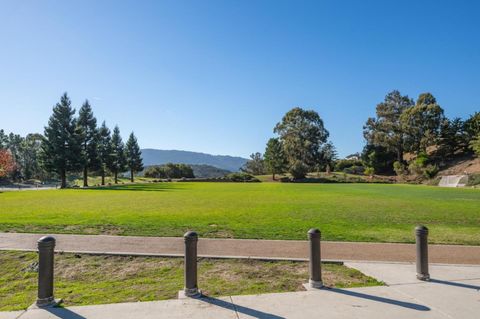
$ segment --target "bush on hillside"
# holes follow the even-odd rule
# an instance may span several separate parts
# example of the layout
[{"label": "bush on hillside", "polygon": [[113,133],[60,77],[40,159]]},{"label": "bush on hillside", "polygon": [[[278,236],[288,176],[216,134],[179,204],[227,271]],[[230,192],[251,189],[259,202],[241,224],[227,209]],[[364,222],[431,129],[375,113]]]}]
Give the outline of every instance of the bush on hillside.
[{"label": "bush on hillside", "polygon": [[342,159],[335,162],[335,171],[348,173],[351,174],[363,174],[364,168],[362,161],[357,159]]},{"label": "bush on hillside", "polygon": [[156,178],[195,178],[193,170],[190,166],[185,164],[181,164],[167,163],[168,164],[151,166],[146,169],[144,175],[145,177]]},{"label": "bush on hillside", "polygon": [[397,161],[396,160],[393,164],[394,170],[397,175],[397,176],[401,176],[405,175],[406,172],[405,167],[401,162]]},{"label": "bush on hillside", "polygon": [[259,180],[257,178],[250,174],[242,172],[235,172],[237,173],[232,173],[225,176],[225,177],[228,181],[235,182],[259,182]]},{"label": "bush on hillside", "polygon": [[468,179],[467,186],[473,186],[480,185],[480,174],[472,174],[468,176]]}]

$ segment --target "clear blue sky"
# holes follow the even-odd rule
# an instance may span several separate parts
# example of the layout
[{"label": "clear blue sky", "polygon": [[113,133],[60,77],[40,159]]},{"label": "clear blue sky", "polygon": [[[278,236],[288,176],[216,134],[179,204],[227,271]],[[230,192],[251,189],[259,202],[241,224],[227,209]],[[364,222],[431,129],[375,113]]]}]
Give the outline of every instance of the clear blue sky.
[{"label": "clear blue sky", "polygon": [[109,126],[119,125],[125,138],[133,129],[142,147],[191,150],[211,153],[246,156],[255,151],[263,152],[265,143],[273,135],[272,128],[291,107],[298,106],[318,111],[331,134],[331,138],[342,157],[363,148],[362,126],[368,117],[374,115],[375,107],[391,89],[395,89],[416,98],[420,92],[431,91],[450,117],[465,117],[480,109],[480,2],[476,1],[243,1],[10,1],[0,0],[0,128],[19,133],[42,132],[54,105],[65,90],[70,94],[77,111],[84,99],[89,98],[99,121],[105,119]]}]

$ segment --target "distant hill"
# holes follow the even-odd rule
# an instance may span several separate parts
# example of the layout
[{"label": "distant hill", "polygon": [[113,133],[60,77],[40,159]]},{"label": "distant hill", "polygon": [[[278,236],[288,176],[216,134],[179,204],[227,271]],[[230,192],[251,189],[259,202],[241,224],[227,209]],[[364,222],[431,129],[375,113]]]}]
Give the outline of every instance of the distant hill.
[{"label": "distant hill", "polygon": [[247,159],[240,157],[236,157],[224,155],[214,155],[196,152],[176,150],[142,149],[143,162],[145,166],[165,164],[166,163],[180,163],[196,165],[209,165],[218,168],[234,172],[239,171],[240,168],[246,163]]}]

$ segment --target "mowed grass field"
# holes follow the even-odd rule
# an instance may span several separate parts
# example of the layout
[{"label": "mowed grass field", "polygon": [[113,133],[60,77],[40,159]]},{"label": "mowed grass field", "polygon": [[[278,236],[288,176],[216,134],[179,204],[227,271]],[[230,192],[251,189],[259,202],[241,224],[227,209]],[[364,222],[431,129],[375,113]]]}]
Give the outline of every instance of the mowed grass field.
[{"label": "mowed grass field", "polygon": [[109,188],[0,192],[0,231],[100,234],[160,236],[182,236],[186,230],[195,230],[203,237],[278,239],[305,239],[308,228],[316,227],[321,228],[323,240],[393,242],[414,242],[413,231],[415,224],[426,224],[431,230],[430,240],[434,243],[465,244],[480,245],[480,191],[476,189],[455,189],[410,185],[364,184],[306,184],[284,183],[229,183],[177,182],[122,185]]}]

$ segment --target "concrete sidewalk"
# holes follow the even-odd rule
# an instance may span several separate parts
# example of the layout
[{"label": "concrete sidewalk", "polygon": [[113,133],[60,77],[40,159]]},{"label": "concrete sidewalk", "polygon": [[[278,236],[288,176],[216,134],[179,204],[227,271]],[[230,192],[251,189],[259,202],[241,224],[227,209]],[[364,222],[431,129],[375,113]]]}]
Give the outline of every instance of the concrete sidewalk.
[{"label": "concrete sidewalk", "polygon": [[[183,238],[173,237],[151,237],[55,234],[57,241],[57,250],[67,252],[132,255],[183,256],[184,247]],[[198,255],[205,257],[238,258],[248,258],[306,260],[308,256],[308,246],[307,241],[217,239],[200,238],[198,245]],[[322,260],[350,261],[414,262],[415,258],[415,246],[410,244],[336,242],[324,242],[322,244]],[[480,265],[480,246],[434,245],[429,245],[429,258],[431,263],[454,264],[465,264]],[[13,233],[0,233],[0,250],[36,250],[36,241],[43,235],[39,234]]]},{"label": "concrete sidewalk", "polygon": [[293,318],[397,318],[401,319],[420,318],[449,318],[478,319],[480,312],[480,266],[451,266],[433,265],[430,270],[432,282],[421,282],[415,279],[415,268],[414,264],[360,263],[350,263],[349,265],[385,281],[390,286],[347,289],[324,289],[299,292],[210,298],[173,300],[153,302],[144,302],[62,308],[44,310],[30,310],[23,312],[0,313],[0,319],[43,319],[52,318],[75,319],[89,318],[93,319],[162,318],[219,318],[247,318],[270,319]]}]

